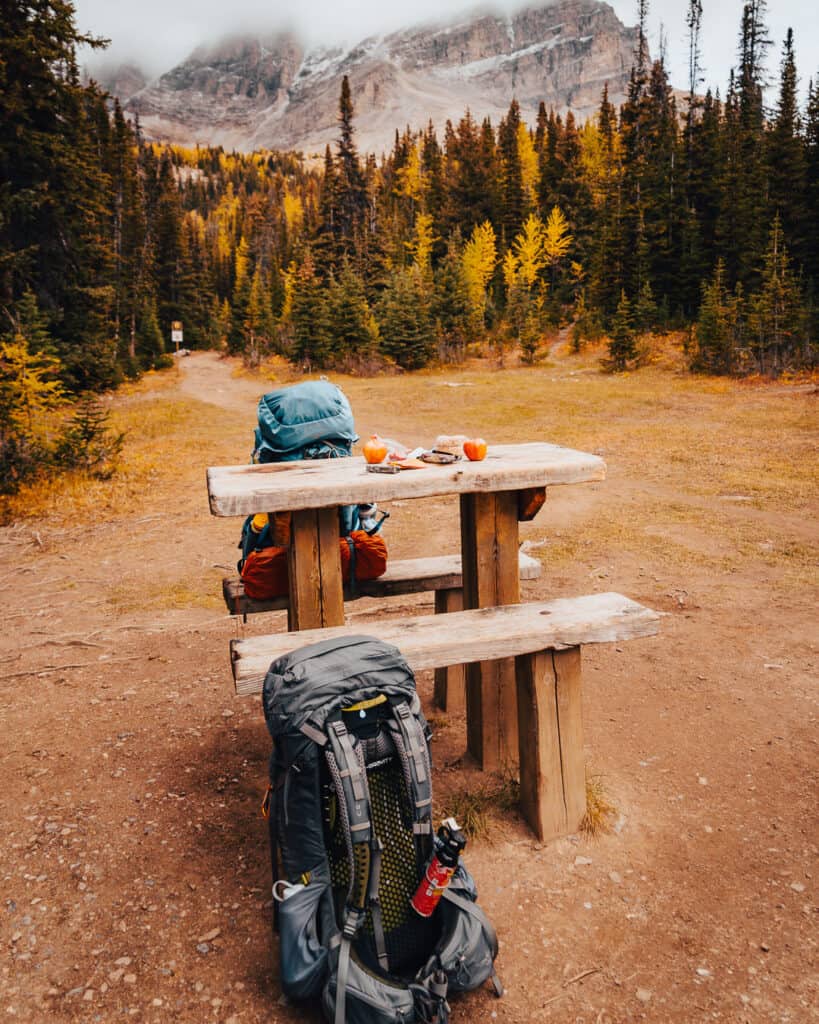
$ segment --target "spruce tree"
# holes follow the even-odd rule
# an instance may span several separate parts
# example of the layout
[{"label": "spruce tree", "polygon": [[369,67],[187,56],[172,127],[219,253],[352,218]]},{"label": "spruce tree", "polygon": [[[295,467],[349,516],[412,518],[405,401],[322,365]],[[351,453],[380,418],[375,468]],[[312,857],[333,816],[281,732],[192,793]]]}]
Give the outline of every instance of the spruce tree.
[{"label": "spruce tree", "polygon": [[371,356],[374,346],[373,321],[367,301],[363,282],[348,262],[344,260],[338,278],[332,278],[327,293],[329,331],[331,338],[331,350],[335,359],[356,361]]},{"label": "spruce tree", "polygon": [[309,368],[327,366],[331,356],[331,338],[325,289],[315,270],[312,255],[308,252],[296,275],[293,290],[290,317],[292,328],[292,353],[295,361]]},{"label": "spruce tree", "polygon": [[138,368],[149,369],[157,369],[171,364],[171,358],[167,353],[167,346],[160,327],[156,301],[150,294],[142,298],[141,305],[135,316],[135,342],[134,353],[137,361],[133,365],[130,375],[135,375]]},{"label": "spruce tree", "polygon": [[[740,58],[737,83],[735,137],[731,155],[734,165],[724,191],[727,202],[723,218],[723,237],[726,243],[724,255],[729,272],[733,266],[735,277],[747,289],[755,287],[759,278],[758,268],[763,257],[765,240],[765,225],[770,221],[766,201],[766,171],[764,155],[765,117],[763,99],[765,76],[765,54],[770,42],[765,25],[766,0],[748,0],[743,10],[740,40]],[[726,231],[726,223],[732,222]]]},{"label": "spruce tree", "polygon": [[819,336],[819,87],[819,74],[816,80],[810,83],[805,119],[806,209],[804,264],[807,288],[812,310],[811,331],[815,343]]},{"label": "spruce tree", "polygon": [[744,342],[744,306],[741,291],[733,295],[727,290],[723,263],[720,259],[716,265],[712,279],[708,284],[703,284],[702,298],[694,334],[696,345],[691,355],[691,367],[696,371],[717,374],[730,374],[736,372],[739,366]]},{"label": "spruce tree", "polygon": [[499,225],[508,245],[520,229],[523,220],[524,204],[524,195],[518,135],[521,122],[519,103],[513,98],[506,117],[501,120],[498,131],[498,144],[500,181],[499,198]]},{"label": "spruce tree", "polygon": [[379,327],[382,351],[404,369],[417,369],[427,365],[434,352],[435,338],[434,327],[430,313],[429,296],[421,276],[415,268],[394,270],[376,311]]},{"label": "spruce tree", "polygon": [[651,286],[650,281],[646,278],[634,304],[633,313],[633,326],[637,334],[643,334],[653,329],[657,322],[658,310]]},{"label": "spruce tree", "polygon": [[349,254],[352,250],[355,235],[363,223],[367,206],[366,187],[354,139],[353,114],[354,110],[348,76],[344,75],[342,82],[339,104],[339,137],[337,143],[335,193],[335,205],[337,213],[337,225],[335,232],[341,251]]},{"label": "spruce tree", "polygon": [[797,77],[793,46],[793,32],[789,28],[783,48],[778,99],[773,121],[767,137],[768,181],[770,207],[779,215],[784,241],[795,259],[801,263],[808,240],[805,234],[807,211],[805,202],[806,194],[806,175],[805,156],[798,110]]},{"label": "spruce tree", "polygon": [[760,373],[776,375],[786,368],[810,357],[807,346],[805,315],[798,286],[790,269],[788,253],[784,242],[780,220],[777,214],[772,223],[765,255],[760,291],[753,297],[749,322],[752,346]]},{"label": "spruce tree", "polygon": [[619,155],[619,141],[615,110],[608,97],[608,85],[603,90],[597,121],[601,146],[600,197],[596,212],[596,223],[588,254],[589,274],[589,305],[600,312],[601,319],[606,320],[613,316],[624,281],[624,236],[622,226],[622,164]]},{"label": "spruce tree", "polygon": [[25,338],[29,352],[33,355],[43,353],[50,356],[56,355],[54,343],[49,331],[48,318],[42,313],[34,293],[30,288],[26,288],[16,305],[10,325],[13,329],[11,333],[21,335]]},{"label": "spruce tree", "polygon": [[431,314],[435,322],[441,347],[448,353],[462,359],[468,335],[469,313],[469,296],[463,270],[461,234],[457,230],[449,239],[445,256],[435,272],[435,285],[432,298]]},{"label": "spruce tree", "polygon": [[620,372],[626,369],[630,360],[633,360],[636,354],[636,342],[631,305],[626,294],[623,289],[610,329],[609,356],[611,367],[616,371]]}]

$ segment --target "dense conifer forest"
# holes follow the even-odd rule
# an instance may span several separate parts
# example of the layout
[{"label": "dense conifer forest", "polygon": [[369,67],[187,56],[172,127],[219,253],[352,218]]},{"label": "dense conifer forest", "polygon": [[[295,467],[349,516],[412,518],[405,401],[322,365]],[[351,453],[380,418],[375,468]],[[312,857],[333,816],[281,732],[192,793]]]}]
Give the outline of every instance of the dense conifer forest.
[{"label": "dense conifer forest", "polygon": [[[646,331],[682,330],[691,370],[723,374],[768,373],[815,365],[819,328],[819,80],[810,83],[806,105],[800,110],[793,36],[787,33],[770,109],[762,102],[772,45],[765,28],[765,0],[748,0],[739,29],[738,62],[724,95],[703,89],[699,67],[700,0],[689,1],[690,82],[686,95],[672,92],[662,59],[650,60],[642,30],[625,103],[616,111],[604,88],[597,117],[582,125],[541,105],[535,124],[524,124],[515,99],[497,126],[465,113],[457,124],[397,132],[390,153],[362,156],[355,145],[354,99],[345,78],[340,94],[338,142],[316,166],[289,152],[227,153],[219,148],[190,149],[147,142],[110,97],[80,79],[76,49],[100,43],[78,33],[72,4],[63,0],[0,0],[0,465],[8,490],[44,452],[37,427],[65,398],[105,390],[149,368],[167,366],[171,322],[183,321],[186,346],[222,348],[255,364],[273,352],[309,369],[328,367],[364,372],[386,365],[417,369],[437,360],[456,361],[479,346],[514,349],[532,363],[548,333],[567,326],[575,346],[606,338],[611,370],[631,367]],[[639,0],[640,26],[646,25],[647,1]]]}]

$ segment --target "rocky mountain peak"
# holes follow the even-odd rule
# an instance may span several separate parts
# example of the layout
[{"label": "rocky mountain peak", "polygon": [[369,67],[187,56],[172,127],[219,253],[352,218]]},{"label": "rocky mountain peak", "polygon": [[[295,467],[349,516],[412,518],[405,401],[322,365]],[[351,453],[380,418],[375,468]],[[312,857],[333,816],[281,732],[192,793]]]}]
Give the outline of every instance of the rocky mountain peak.
[{"label": "rocky mountain peak", "polygon": [[200,142],[247,150],[258,148],[295,148],[309,154],[320,153],[337,135],[337,105],[342,75],[349,76],[356,112],[359,148],[378,152],[390,146],[396,128],[425,126],[430,119],[440,129],[448,118],[456,122],[468,107],[477,119],[489,115],[495,122],[505,113],[513,96],[519,100],[523,117],[531,122],[541,101],[560,110],[572,108],[581,119],[596,110],[605,82],[613,103],[624,97],[636,42],[636,30],[623,26],[609,5],[598,0],[552,0],[507,17],[481,12],[452,23],[411,27],[388,35],[370,37],[349,48],[316,48],[309,51],[290,33],[267,36],[239,35],[197,48],[189,58],[149,85],[121,98],[130,112],[138,113],[145,134],[188,144]]}]

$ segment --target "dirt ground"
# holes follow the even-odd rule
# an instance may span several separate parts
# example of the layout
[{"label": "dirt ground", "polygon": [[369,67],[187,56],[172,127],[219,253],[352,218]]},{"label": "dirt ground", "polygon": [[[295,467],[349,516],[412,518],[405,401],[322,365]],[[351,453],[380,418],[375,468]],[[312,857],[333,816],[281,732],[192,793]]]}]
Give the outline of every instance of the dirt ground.
[{"label": "dirt ground", "polygon": [[[617,809],[607,835],[536,845],[513,812],[496,812],[489,837],[471,842],[466,858],[500,938],[498,969],[508,992],[499,1002],[488,989],[454,1000],[452,1020],[555,1023],[817,1021],[817,863],[816,394],[811,385],[755,387],[686,379],[653,368],[623,379],[605,378],[591,361],[566,357],[534,370],[476,368],[346,382],[362,437],[375,429],[408,442],[429,441],[439,432],[481,432],[491,441],[537,437],[603,453],[610,472],[605,484],[551,488],[545,509],[521,531],[529,552],[544,561],[543,578],[523,586],[526,600],[615,589],[665,612],[659,637],[584,650],[584,713],[588,763]],[[49,509],[0,530],[3,629],[0,638],[0,718],[2,722],[0,1012],[10,1020],[43,1021],[318,1022],[316,1011],[289,1005],[280,993],[270,919],[268,852],[260,811],[269,745],[259,701],[233,695],[227,656],[231,636],[282,629],[283,615],[260,616],[242,628],[220,608],[219,580],[234,560],[239,523],[208,516],[204,467],[247,461],[257,398],[265,382],[236,375],[232,363],[199,353],[168,374],[113,397],[112,410],[129,429],[129,469],[119,481],[52,493]],[[448,499],[393,503],[387,539],[394,557],[456,550],[457,506]],[[454,764],[464,748],[463,722],[435,714],[437,803],[466,786],[479,787],[478,773]],[[428,598],[348,604],[349,621],[364,625],[368,617],[432,609]],[[428,701],[432,681],[423,676],[418,683]]]}]

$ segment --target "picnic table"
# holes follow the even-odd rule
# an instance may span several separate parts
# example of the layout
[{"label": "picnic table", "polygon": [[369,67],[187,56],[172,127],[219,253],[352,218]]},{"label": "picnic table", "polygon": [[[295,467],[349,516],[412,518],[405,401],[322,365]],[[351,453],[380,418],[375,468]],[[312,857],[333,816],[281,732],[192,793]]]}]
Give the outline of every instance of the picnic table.
[{"label": "picnic table", "polygon": [[[537,514],[549,486],[599,481],[605,479],[605,462],[594,455],[542,442],[507,445],[490,445],[484,461],[427,466],[390,475],[368,473],[363,457],[208,468],[207,476],[210,510],[216,516],[244,516],[261,512],[291,512],[289,630],[294,631],[339,626],[344,624],[344,597],[339,550],[337,508],[341,505],[459,494],[464,609],[487,609],[519,603],[519,522]],[[466,665],[467,747],[485,770],[517,760],[518,722],[514,659],[506,658]]]}]

